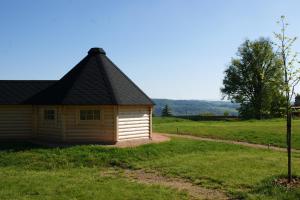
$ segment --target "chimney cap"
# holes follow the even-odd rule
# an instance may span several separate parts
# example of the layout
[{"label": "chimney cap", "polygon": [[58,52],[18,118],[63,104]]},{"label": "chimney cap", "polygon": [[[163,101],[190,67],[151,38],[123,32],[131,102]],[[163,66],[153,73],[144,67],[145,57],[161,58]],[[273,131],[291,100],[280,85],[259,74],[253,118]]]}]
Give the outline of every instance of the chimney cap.
[{"label": "chimney cap", "polygon": [[95,48],[91,48],[88,52],[88,55],[94,55],[101,54],[105,55],[106,53],[102,48],[94,47]]}]

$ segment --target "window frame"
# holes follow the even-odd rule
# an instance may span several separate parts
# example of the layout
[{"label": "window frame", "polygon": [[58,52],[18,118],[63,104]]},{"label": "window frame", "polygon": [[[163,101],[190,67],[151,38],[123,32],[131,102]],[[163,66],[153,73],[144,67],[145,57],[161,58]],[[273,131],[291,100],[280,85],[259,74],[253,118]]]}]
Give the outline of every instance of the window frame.
[{"label": "window frame", "polygon": [[[49,122],[55,122],[57,118],[56,114],[57,116],[57,114],[56,110],[53,108],[45,108],[43,111],[43,120]],[[54,113],[49,113],[52,112]],[[52,117],[49,117],[50,116]]]},{"label": "window frame", "polygon": [[[79,109],[79,121],[82,122],[100,122],[102,117],[101,116],[101,110],[97,108],[85,108],[83,109]],[[84,114],[85,114],[85,116],[81,116]]]}]

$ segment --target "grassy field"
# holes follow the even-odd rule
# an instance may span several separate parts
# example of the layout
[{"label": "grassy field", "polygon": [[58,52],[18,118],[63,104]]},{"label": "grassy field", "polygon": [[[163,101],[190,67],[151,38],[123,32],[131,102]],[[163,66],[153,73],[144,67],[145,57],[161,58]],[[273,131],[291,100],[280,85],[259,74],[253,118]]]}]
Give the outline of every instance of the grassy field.
[{"label": "grassy field", "polygon": [[137,199],[159,199],[163,200],[172,199],[188,199],[187,195],[173,190],[157,186],[148,186],[128,181],[123,178],[113,177],[103,177],[99,175],[99,169],[90,168],[59,170],[26,170],[7,168],[2,168],[0,171],[1,175],[0,186],[1,184],[0,195],[0,200],[25,199],[85,199]]},{"label": "grassy field", "polygon": [[163,200],[172,199],[188,199],[188,195],[184,192],[179,192],[169,188],[158,186],[152,186],[140,184],[133,182],[122,177],[106,177],[101,175],[101,172],[106,170],[109,167],[117,167],[130,168],[130,165],[146,154],[146,151],[133,149],[118,149],[103,147],[95,145],[77,146],[66,148],[44,148],[27,144],[12,144],[10,145],[2,145],[0,152],[0,200],[5,199],[9,200],[14,199],[54,199],[98,199],[129,199],[159,199]]},{"label": "grassy field", "polygon": [[[246,141],[246,142],[262,144],[269,144],[282,147],[286,147],[285,123],[283,119],[263,120],[234,121],[193,121],[181,119],[173,118],[167,118],[155,117],[154,120],[153,130],[157,132],[168,133],[177,133],[177,127],[180,133],[213,138],[217,138],[229,140]],[[293,133],[292,144],[293,148],[300,149],[300,120],[293,120]]]},{"label": "grassy field", "polygon": [[[285,167],[286,159],[284,153],[268,150],[254,149],[237,145],[172,138],[170,142],[146,145],[135,148],[116,149],[93,145],[77,146],[66,148],[52,148],[47,149],[26,144],[2,145],[0,152],[0,199],[188,199],[188,194],[160,186],[150,186],[133,182],[121,176],[111,177],[105,177],[101,175],[101,171],[112,167],[119,169],[138,169],[153,170],[172,177],[179,177],[205,187],[225,191],[229,196],[241,199],[300,199],[300,189],[287,190],[272,183],[275,177],[281,176],[286,173]],[[300,154],[294,153],[294,174],[299,174]]]}]

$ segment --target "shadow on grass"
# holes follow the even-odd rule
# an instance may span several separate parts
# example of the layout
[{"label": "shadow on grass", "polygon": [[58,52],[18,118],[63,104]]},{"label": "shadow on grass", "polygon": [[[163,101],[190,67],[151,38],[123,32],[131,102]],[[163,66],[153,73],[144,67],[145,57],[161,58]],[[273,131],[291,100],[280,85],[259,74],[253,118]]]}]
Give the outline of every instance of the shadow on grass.
[{"label": "shadow on grass", "polygon": [[236,192],[232,193],[233,199],[274,199],[287,200],[291,200],[300,199],[300,189],[299,187],[291,188],[286,187],[275,183],[275,180],[278,179],[286,177],[285,175],[277,175],[279,176],[274,176],[267,178],[262,181],[257,185],[248,190],[248,192]]},{"label": "shadow on grass", "polygon": [[106,146],[112,145],[112,143],[98,142],[81,142],[75,143],[77,142],[71,143],[58,142],[48,141],[43,141],[34,140],[30,141],[0,141],[0,152],[2,151],[6,151],[15,152],[28,150],[41,149],[55,149],[59,148],[60,149],[64,149],[89,145],[100,145],[105,147]]},{"label": "shadow on grass", "polygon": [[29,142],[18,142],[8,141],[6,142],[1,142],[0,145],[0,151],[6,151],[15,152],[27,150],[43,148],[49,148],[44,146],[39,145]]}]

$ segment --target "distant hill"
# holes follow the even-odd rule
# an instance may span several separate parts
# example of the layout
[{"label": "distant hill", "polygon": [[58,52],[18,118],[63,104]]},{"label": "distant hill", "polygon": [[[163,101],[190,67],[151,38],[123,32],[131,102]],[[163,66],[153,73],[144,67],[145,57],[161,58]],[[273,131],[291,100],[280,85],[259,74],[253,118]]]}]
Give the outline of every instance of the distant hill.
[{"label": "distant hill", "polygon": [[161,115],[161,111],[162,109],[166,104],[169,105],[172,110],[172,114],[175,115],[196,115],[208,113],[211,113],[215,115],[223,115],[225,111],[229,112],[229,115],[233,115],[234,116],[239,115],[236,109],[240,106],[239,105],[226,101],[218,101],[196,100],[181,100],[161,99],[153,99],[154,103],[155,101],[154,114],[155,116],[159,116]]}]

